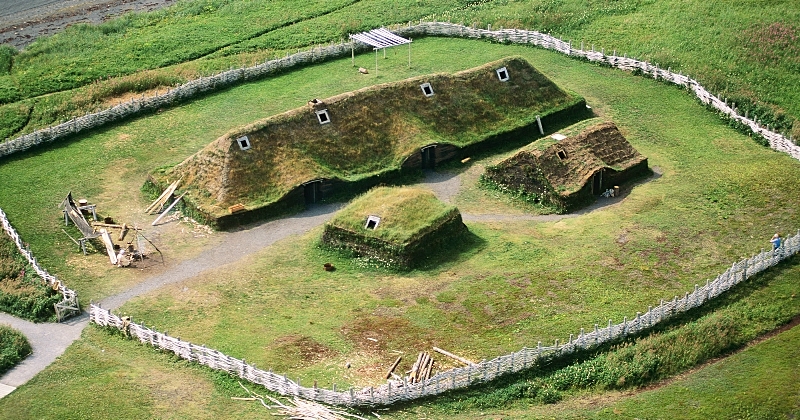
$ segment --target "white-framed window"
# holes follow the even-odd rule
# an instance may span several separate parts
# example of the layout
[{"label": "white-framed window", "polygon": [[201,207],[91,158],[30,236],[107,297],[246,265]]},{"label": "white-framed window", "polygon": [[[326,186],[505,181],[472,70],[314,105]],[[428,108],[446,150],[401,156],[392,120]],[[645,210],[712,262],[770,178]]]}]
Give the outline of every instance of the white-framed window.
[{"label": "white-framed window", "polygon": [[372,230],[376,229],[381,219],[379,216],[371,215],[367,217],[367,220],[365,225],[365,229],[372,229]]},{"label": "white-framed window", "polygon": [[330,116],[328,110],[326,109],[322,109],[324,110],[315,111],[315,113],[321,125],[322,124],[327,124],[331,122]]},{"label": "white-framed window", "polygon": [[251,148],[252,146],[248,136],[242,136],[238,138],[237,137],[236,141],[242,151],[247,150]]},{"label": "white-framed window", "polygon": [[430,83],[424,83],[420,85],[420,87],[426,97],[434,96],[434,92]]},{"label": "white-framed window", "polygon": [[498,77],[501,82],[504,82],[509,80],[509,75],[508,71],[506,67],[503,67],[496,70],[496,72]]}]

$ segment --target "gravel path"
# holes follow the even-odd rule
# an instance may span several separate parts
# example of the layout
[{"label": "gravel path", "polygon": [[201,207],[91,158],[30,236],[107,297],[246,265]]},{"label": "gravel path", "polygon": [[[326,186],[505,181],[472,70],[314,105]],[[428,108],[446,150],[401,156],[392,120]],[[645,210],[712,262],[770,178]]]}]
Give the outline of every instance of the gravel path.
[{"label": "gravel path", "polygon": [[[143,295],[167,285],[177,283],[194,277],[205,271],[232,263],[290,236],[302,234],[324,223],[341,207],[341,203],[315,206],[294,216],[253,226],[237,231],[218,234],[225,235],[222,243],[201,253],[197,257],[177,263],[161,274],[149,278],[122,293],[103,299],[98,303],[105,308],[114,310],[132,298]],[[72,342],[79,338],[82,330],[88,323],[88,313],[59,324],[35,324],[0,312],[0,323],[8,324],[20,331],[27,337],[33,348],[33,353],[0,378],[0,399],[35,376],[61,355]],[[570,217],[575,217],[618,202],[625,198],[624,194],[618,197],[597,200],[594,204],[577,212],[564,215],[513,215],[491,214],[476,215],[462,214],[464,221],[484,222],[507,221],[554,221]],[[460,175],[428,171],[422,184],[431,189],[440,200],[451,203],[462,187]],[[654,176],[639,182],[646,182],[660,177],[661,171],[654,166]]]},{"label": "gravel path", "polygon": [[[103,299],[99,303],[103,308],[116,309],[128,300],[167,285],[176,283],[196,276],[204,271],[222,266],[236,261],[290,236],[302,234],[324,223],[341,207],[340,203],[315,206],[297,215],[228,233],[220,233],[226,236],[221,244],[205,251],[196,257],[176,264],[162,274],[154,276],[119,294]],[[0,323],[7,324],[20,331],[27,337],[33,349],[33,353],[12,369],[0,377],[0,398],[11,392],[17,387],[25,383],[53,362],[59,356],[77,339],[88,323],[88,314],[86,313],[62,323],[41,323],[37,324],[0,312]]]}]

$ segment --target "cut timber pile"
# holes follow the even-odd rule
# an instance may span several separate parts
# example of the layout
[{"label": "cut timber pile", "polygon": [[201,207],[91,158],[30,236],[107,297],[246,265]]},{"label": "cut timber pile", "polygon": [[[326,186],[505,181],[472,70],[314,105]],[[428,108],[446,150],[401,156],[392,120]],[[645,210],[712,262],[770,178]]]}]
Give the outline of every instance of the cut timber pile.
[{"label": "cut timber pile", "polygon": [[410,383],[417,383],[429,379],[430,377],[434,361],[428,352],[420,352],[416,361],[409,373],[408,379]]},{"label": "cut timber pile", "polygon": [[165,190],[162,193],[151,205],[146,208],[145,213],[150,214],[155,211],[156,212],[160,212],[163,208],[163,207],[175,191],[180,182],[180,178],[179,180],[175,181]]}]

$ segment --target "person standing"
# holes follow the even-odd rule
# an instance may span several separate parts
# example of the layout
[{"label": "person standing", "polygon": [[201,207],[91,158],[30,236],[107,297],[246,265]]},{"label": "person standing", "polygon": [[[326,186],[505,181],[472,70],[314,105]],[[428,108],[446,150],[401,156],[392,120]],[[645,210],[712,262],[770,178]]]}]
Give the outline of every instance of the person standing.
[{"label": "person standing", "polygon": [[780,236],[779,233],[775,233],[771,240],[769,241],[771,242],[773,246],[773,250],[777,250],[781,245],[781,241],[782,241]]}]

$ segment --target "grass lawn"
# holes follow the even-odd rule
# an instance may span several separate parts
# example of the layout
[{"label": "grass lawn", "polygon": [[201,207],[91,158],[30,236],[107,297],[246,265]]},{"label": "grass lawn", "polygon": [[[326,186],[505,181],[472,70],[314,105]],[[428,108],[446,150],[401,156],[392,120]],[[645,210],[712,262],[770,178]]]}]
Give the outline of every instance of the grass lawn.
[{"label": "grass lawn", "polygon": [[[360,264],[317,247],[321,227],[304,236],[291,238],[238,262],[130,302],[121,308],[139,322],[288,375],[309,386],[316,379],[321,387],[374,384],[400,351],[409,356],[435,345],[473,359],[487,358],[541,342],[548,343],[610,319],[617,322],[722,272],[730,263],[765,247],[773,232],[793,233],[799,225],[800,163],[742,136],[678,88],[607,68],[582,63],[541,50],[480,42],[429,38],[415,41],[414,68],[406,70],[403,56],[383,61],[380,79],[357,78],[347,59],[294,71],[278,79],[239,86],[179,107],[79,136],[79,140],[5,159],[0,166],[0,203],[36,255],[85,299],[102,297],[138,281],[141,272],[108,269],[100,253],[83,258],[60,230],[61,217],[55,206],[68,191],[91,198],[105,214],[146,222],[133,211],[147,206],[138,189],[149,169],[181,160],[235,125],[300,105],[310,98],[351,90],[360,86],[434,72],[460,70],[511,55],[521,55],[558,84],[585,97],[599,115],[614,121],[633,146],[664,174],[635,188],[622,202],[582,216],[553,222],[511,221],[468,223],[472,238],[452,245],[462,252],[441,264],[401,274]],[[77,418],[98,414],[87,410],[104,392],[118,395],[105,408],[124,418],[156,416],[238,418],[265,414],[230,399],[236,383],[91,328],[58,363],[0,403],[1,418],[49,417],[62,408]],[[189,253],[220,238],[218,234],[198,240],[174,227],[161,233],[168,252]],[[647,412],[646,402],[619,409]],[[322,272],[321,262],[334,262],[336,272]],[[355,64],[368,67],[373,56],[364,54]],[[466,183],[463,194],[480,194],[474,184]],[[495,158],[476,158],[473,169]],[[763,385],[778,389],[791,381]]]},{"label": "grass lawn", "polygon": [[[396,349],[411,354],[433,344],[476,359],[487,358],[542,341],[548,343],[610,319],[619,320],[685,291],[724,270],[729,263],[763,247],[774,230],[786,232],[800,225],[796,211],[798,197],[790,193],[800,181],[800,166],[788,157],[764,148],[731,129],[680,89],[614,70],[581,63],[551,53],[533,49],[457,40],[428,39],[419,41],[415,71],[455,71],[512,54],[522,55],[556,82],[583,95],[599,114],[616,122],[631,143],[664,173],[660,178],[636,187],[622,203],[576,218],[547,223],[520,221],[469,224],[473,239],[457,245],[464,248],[459,257],[440,266],[420,269],[403,275],[359,265],[316,247],[321,229],[191,281],[136,300],[123,307],[136,320],[185,338],[308,381],[318,380],[321,386],[375,383]],[[164,124],[171,114],[238,102],[230,96],[272,88],[279,83],[265,81],[232,89],[184,107],[134,121],[129,129],[134,136],[146,131],[149,124]],[[311,80],[350,65],[344,60],[286,75]],[[185,150],[184,137],[159,136],[163,149]],[[57,149],[88,149],[86,142],[108,140],[108,131]],[[122,287],[130,273],[113,270],[104,281]],[[333,273],[321,272],[320,263],[330,261],[339,269]],[[95,286],[76,280],[77,285],[102,296]],[[392,60],[386,60],[386,77],[392,74]],[[29,163],[56,150],[26,158]],[[144,172],[147,160],[142,156],[138,164]],[[60,223],[56,212],[52,224]],[[347,360],[354,368],[344,369]]]}]

